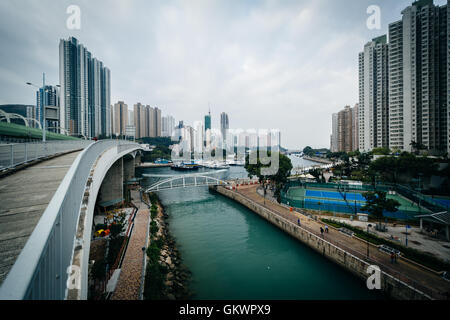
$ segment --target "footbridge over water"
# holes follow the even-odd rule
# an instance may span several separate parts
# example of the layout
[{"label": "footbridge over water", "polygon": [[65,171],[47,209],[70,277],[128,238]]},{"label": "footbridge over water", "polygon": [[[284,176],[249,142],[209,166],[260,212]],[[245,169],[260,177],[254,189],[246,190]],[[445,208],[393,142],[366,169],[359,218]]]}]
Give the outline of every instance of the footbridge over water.
[{"label": "footbridge over water", "polygon": [[[133,178],[136,163],[140,161],[142,147],[138,144],[127,141],[115,140],[103,140],[98,142],[86,141],[69,146],[60,141],[57,147],[49,148],[57,153],[50,152],[47,145],[41,146],[36,145],[16,146],[25,160],[8,159],[8,154],[14,154],[14,148],[3,154],[5,162],[4,168],[12,171],[0,177],[0,253],[0,300],[11,299],[87,299],[89,254],[94,211],[97,201],[113,202],[124,198],[124,183]],[[28,150],[33,150],[32,165],[26,164]],[[16,163],[20,163],[21,170],[13,170]]]},{"label": "footbridge over water", "polygon": [[228,170],[219,170],[217,171],[198,174],[172,175],[150,175],[146,174],[145,177],[158,178],[163,179],[157,182],[156,182],[146,189],[145,192],[152,192],[182,188],[195,187],[213,186],[220,185],[225,186],[230,185],[230,182],[216,178],[211,175],[213,175],[225,172]]}]

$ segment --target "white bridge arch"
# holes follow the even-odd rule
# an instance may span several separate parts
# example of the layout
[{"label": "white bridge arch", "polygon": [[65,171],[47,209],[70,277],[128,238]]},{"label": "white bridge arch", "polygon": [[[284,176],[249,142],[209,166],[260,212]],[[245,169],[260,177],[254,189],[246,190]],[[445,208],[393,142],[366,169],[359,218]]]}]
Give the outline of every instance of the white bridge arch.
[{"label": "white bridge arch", "polygon": [[146,192],[152,192],[179,188],[196,187],[210,186],[217,185],[230,185],[230,183],[226,181],[206,175],[176,175],[161,181],[155,183],[146,189]]}]

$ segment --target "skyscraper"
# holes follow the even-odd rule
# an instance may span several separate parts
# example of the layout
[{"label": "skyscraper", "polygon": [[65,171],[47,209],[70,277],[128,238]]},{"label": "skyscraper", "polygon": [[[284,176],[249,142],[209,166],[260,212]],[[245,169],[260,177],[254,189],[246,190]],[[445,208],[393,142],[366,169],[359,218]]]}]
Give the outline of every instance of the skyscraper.
[{"label": "skyscraper", "polygon": [[387,147],[389,139],[388,127],[388,48],[386,34],[374,39],[366,44],[363,52],[359,53],[359,150],[365,152],[377,147]]},{"label": "skyscraper", "polygon": [[331,147],[331,152],[349,152],[353,151],[358,150],[359,141],[358,136],[358,104],[356,104],[355,107],[345,106],[345,108],[337,113],[332,115],[332,124]]},{"label": "skyscraper", "polygon": [[332,130],[330,146],[331,152],[338,152],[338,115],[339,114],[336,113],[332,114]]},{"label": "skyscraper", "polygon": [[60,103],[60,126],[74,135],[83,135],[87,137],[92,137],[101,134],[108,135],[110,121],[108,121],[109,115],[108,109],[110,104],[110,71],[104,66],[102,62],[94,58],[90,52],[73,37],[71,37],[67,40],[60,39],[59,51],[60,81],[61,88]]},{"label": "skyscraper", "polygon": [[352,151],[356,151],[359,150],[359,106],[360,105],[356,104],[355,105],[351,110],[352,110]]},{"label": "skyscraper", "polygon": [[134,124],[136,132],[135,136],[136,138],[137,139],[142,138],[146,136],[146,121],[145,106],[140,103],[138,103],[134,105],[134,110],[133,114],[134,118]]},{"label": "skyscraper", "polygon": [[224,112],[220,114],[220,125],[222,136],[223,141],[227,140],[226,139],[227,132],[229,128],[229,119],[228,115]]},{"label": "skyscraper", "polygon": [[157,107],[156,106],[153,110],[154,114],[154,136],[157,137],[161,137],[162,131],[162,118],[161,109],[160,109]]},{"label": "skyscraper", "polygon": [[162,131],[161,136],[164,137],[170,137],[173,135],[175,128],[175,120],[173,116],[167,115],[169,116],[166,116],[162,117]]},{"label": "skyscraper", "polygon": [[209,129],[210,131],[211,127],[211,112],[209,111],[208,115],[205,115],[204,122],[204,126],[205,132]]},{"label": "skyscraper", "polygon": [[45,114],[46,118],[46,122],[45,126],[47,131],[54,132],[60,132],[59,116],[60,96],[59,89],[55,86],[45,86],[45,88],[40,88],[36,93],[36,120],[40,122],[43,127],[44,115],[44,100],[45,102],[46,111]]},{"label": "skyscraper", "polygon": [[117,136],[122,135],[126,135],[126,127],[128,123],[128,106],[122,101],[120,101],[114,105],[114,126],[115,132],[113,133]]},{"label": "skyscraper", "polygon": [[338,146],[338,150],[342,152],[349,152],[353,151],[353,140],[352,142],[353,135],[353,131],[352,127],[353,123],[352,116],[352,110],[349,106],[345,106],[345,108],[338,113],[338,136],[337,140]]},{"label": "skyscraper", "polygon": [[402,11],[402,20],[389,24],[389,67],[390,73],[389,98],[390,102],[389,123],[390,133],[389,148],[412,151],[412,142],[416,142],[434,153],[440,153],[450,150],[449,117],[449,74],[450,70],[449,65],[450,46],[449,35],[450,21],[448,4],[440,7],[433,4],[433,0],[420,0],[415,2]]},{"label": "skyscraper", "polygon": [[155,137],[155,116],[154,109],[148,105],[145,108],[145,137]]}]

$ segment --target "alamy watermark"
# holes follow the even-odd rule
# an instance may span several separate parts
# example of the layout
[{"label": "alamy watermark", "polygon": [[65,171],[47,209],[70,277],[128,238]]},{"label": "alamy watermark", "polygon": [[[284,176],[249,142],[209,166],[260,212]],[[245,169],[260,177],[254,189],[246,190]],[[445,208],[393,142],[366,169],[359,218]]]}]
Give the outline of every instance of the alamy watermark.
[{"label": "alamy watermark", "polygon": [[67,284],[67,288],[70,290],[76,289],[80,290],[81,288],[81,270],[79,266],[75,265],[72,265],[68,267],[66,271],[68,275]]},{"label": "alamy watermark", "polygon": [[79,6],[77,5],[71,5],[67,7],[66,12],[69,15],[66,21],[66,27],[70,30],[80,30],[81,28],[81,10]]},{"label": "alamy watermark", "polygon": [[375,265],[371,265],[367,268],[366,273],[370,275],[369,276],[366,282],[367,288],[370,290],[375,290],[373,289],[380,290],[381,288],[381,271],[379,267]]},{"label": "alamy watermark", "polygon": [[366,11],[369,16],[366,22],[366,25],[369,30],[375,30],[373,29],[380,30],[381,28],[381,9],[379,6],[375,5],[370,5],[367,9],[367,11]]}]

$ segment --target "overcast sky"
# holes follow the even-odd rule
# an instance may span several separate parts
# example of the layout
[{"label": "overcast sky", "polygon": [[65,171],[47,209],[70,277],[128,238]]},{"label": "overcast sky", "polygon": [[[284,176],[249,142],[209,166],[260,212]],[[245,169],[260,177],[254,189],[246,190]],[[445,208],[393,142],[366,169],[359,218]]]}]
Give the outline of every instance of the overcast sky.
[{"label": "overcast sky", "polygon": [[[35,90],[24,83],[30,81],[40,85],[44,71],[49,84],[59,84],[59,40],[73,35],[112,71],[112,103],[123,100],[131,107],[138,102],[160,107],[164,115],[169,114],[190,124],[203,118],[211,104],[213,126],[218,127],[221,111],[229,114],[231,128],[279,128],[282,133],[282,145],[291,148],[302,148],[307,145],[315,147],[329,147],[331,128],[331,114],[340,110],[346,105],[354,105],[358,99],[358,54],[369,39],[386,33],[388,24],[401,18],[401,11],[413,1],[399,0],[268,0],[217,0],[154,1],[98,0],[79,1],[45,0],[0,0],[0,104],[12,103],[35,104]],[[73,4],[81,8],[81,30],[66,29],[67,7]],[[378,5],[381,9],[381,30],[369,30],[366,26],[368,5]],[[445,4],[445,0],[435,0],[435,4]]]}]

